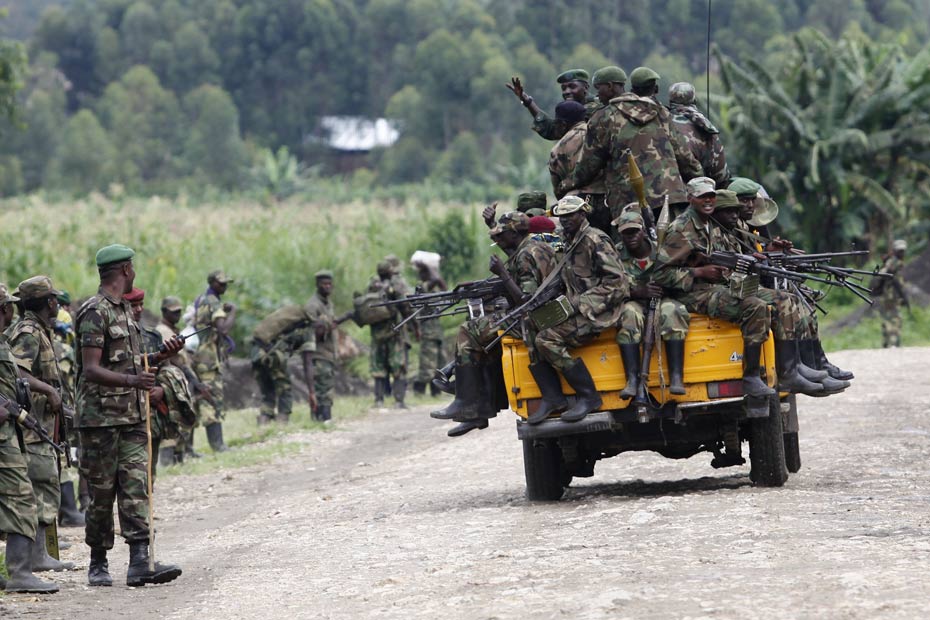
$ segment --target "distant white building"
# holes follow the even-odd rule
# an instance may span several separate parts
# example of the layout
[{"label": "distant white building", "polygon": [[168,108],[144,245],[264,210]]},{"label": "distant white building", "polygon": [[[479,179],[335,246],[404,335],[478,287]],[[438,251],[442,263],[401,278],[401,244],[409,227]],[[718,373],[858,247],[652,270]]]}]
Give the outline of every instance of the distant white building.
[{"label": "distant white building", "polygon": [[377,148],[388,148],[396,142],[400,134],[398,122],[382,118],[372,119],[367,117],[349,116],[326,116],[321,119],[318,133],[308,139],[326,146],[331,158],[332,165],[336,172],[349,172],[367,164],[367,154]]}]

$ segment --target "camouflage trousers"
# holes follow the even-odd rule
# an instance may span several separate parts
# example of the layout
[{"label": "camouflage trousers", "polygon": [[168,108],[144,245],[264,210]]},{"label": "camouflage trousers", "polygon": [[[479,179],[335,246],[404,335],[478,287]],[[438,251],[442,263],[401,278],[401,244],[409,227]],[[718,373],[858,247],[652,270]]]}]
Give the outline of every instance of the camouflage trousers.
[{"label": "camouflage trousers", "polygon": [[0,532],[19,534],[35,540],[37,521],[36,502],[28,473],[28,468],[25,457],[21,452],[17,441],[15,437],[0,442]]},{"label": "camouflage trousers", "polygon": [[394,337],[381,340],[373,340],[371,344],[370,363],[371,376],[375,378],[386,378],[390,376],[396,379],[406,379],[408,359],[407,342],[402,338]]},{"label": "camouflage trousers", "polygon": [[435,369],[443,367],[446,362],[442,338],[426,338],[421,336],[420,344],[420,348],[416,381],[427,384],[431,381]]},{"label": "camouflage trousers", "polygon": [[[459,364],[482,364],[487,362],[488,354],[484,349],[498,336],[498,330],[491,328],[501,317],[496,314],[491,314],[468,321],[460,326],[456,339],[455,361]],[[530,359],[532,363],[538,360],[535,343],[536,335],[536,330],[531,327],[529,321],[524,321],[527,326],[525,341]]]},{"label": "camouflage trousers", "polygon": [[197,422],[205,427],[222,420],[224,413],[223,407],[224,379],[225,371],[222,367],[216,368],[210,368],[203,364],[197,363],[194,369],[199,381],[211,388],[213,402],[201,398],[196,400],[195,407]]},{"label": "camouflage trousers", "polygon": [[116,500],[121,533],[127,543],[147,541],[149,535],[146,478],[147,452],[147,437],[144,421],[135,424],[106,427],[81,429],[81,441],[82,447],[81,472],[87,481],[90,501],[86,514],[85,543],[92,548],[112,549],[114,542],[113,504]]},{"label": "camouflage trousers", "polygon": [[[656,320],[662,340],[667,340],[677,341],[685,339],[690,325],[690,315],[684,304],[677,300],[669,298],[662,298],[657,309]],[[629,300],[623,303],[621,308],[620,325],[617,332],[617,344],[639,344],[642,340],[646,317],[650,306],[645,302]]]},{"label": "camouflage trousers", "polygon": [[251,365],[253,373],[261,393],[260,414],[274,418],[276,410],[283,415],[289,415],[292,411],[293,405],[292,386],[287,367],[287,355],[282,351],[273,349],[266,351],[257,345],[253,345],[251,356]]},{"label": "camouflage trousers", "polygon": [[36,503],[37,520],[40,526],[52,524],[57,520],[60,503],[60,482],[57,456],[52,447],[42,442],[26,444],[26,458],[29,478],[31,482]]},{"label": "camouflage trousers", "polygon": [[314,390],[316,394],[318,406],[324,406],[331,407],[333,403],[333,395],[335,386],[336,370],[336,366],[332,361],[321,359],[313,359],[314,379]]},{"label": "camouflage trousers", "polygon": [[786,291],[764,288],[760,288],[755,295],[773,307],[775,311],[772,317],[772,328],[775,339],[780,340],[794,340],[805,335],[802,328],[803,322],[800,304],[795,295]]},{"label": "camouflage trousers", "polygon": [[568,319],[560,324],[540,331],[535,338],[535,348],[538,356],[559,370],[564,370],[571,366],[574,361],[570,354],[569,349],[581,346],[595,338],[602,330],[584,316],[576,313]]},{"label": "camouflage trousers", "polygon": [[901,314],[899,305],[892,303],[881,303],[879,310],[882,321],[881,327],[882,331],[882,344],[883,348],[896,347],[900,347],[901,337],[901,331],[903,324],[903,318]]},{"label": "camouflage trousers", "polygon": [[739,324],[745,344],[761,344],[767,340],[771,322],[768,303],[756,296],[739,299],[733,296],[727,286],[710,284],[698,286],[676,298],[691,312],[727,320]]}]

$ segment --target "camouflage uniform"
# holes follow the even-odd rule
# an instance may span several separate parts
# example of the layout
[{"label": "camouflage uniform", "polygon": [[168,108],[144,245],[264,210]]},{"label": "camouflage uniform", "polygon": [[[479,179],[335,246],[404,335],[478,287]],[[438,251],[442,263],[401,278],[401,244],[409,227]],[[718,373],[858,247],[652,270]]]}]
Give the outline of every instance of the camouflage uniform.
[{"label": "camouflage uniform", "polygon": [[570,318],[558,325],[540,331],[535,339],[536,348],[540,357],[556,368],[563,371],[574,364],[568,349],[583,345],[605,329],[618,325],[622,302],[629,297],[630,279],[624,269],[619,256],[609,237],[601,231],[592,227],[584,221],[574,239],[565,241],[571,253],[560,274],[565,287],[565,293],[575,312]]},{"label": "camouflage uniform", "polygon": [[[24,371],[56,389],[62,397],[65,404],[70,404],[67,393],[62,390],[62,379],[52,341],[51,326],[34,312],[26,311],[21,321],[7,332],[12,352],[18,366]],[[52,447],[42,441],[35,433],[29,431],[24,433],[29,474],[35,496],[39,527],[50,525],[56,521],[60,504],[59,464],[57,454]],[[32,414],[47,432],[54,437],[58,426],[58,413],[51,410],[45,395],[34,393]]]},{"label": "camouflage uniform", "polygon": [[143,370],[140,356],[142,345],[139,327],[131,317],[130,304],[122,299],[113,297],[102,288],[81,306],[76,317],[77,417],[82,449],[81,470],[88,483],[91,501],[86,514],[85,542],[92,548],[112,549],[114,540],[113,503],[116,498],[122,536],[128,543],[147,542],[149,533],[146,480],[147,442],[142,391],[134,388],[107,386],[87,381],[83,372],[82,357],[84,348],[98,348],[102,350],[100,364],[102,368],[122,374],[138,374]]},{"label": "camouflage uniform", "polygon": [[[584,145],[587,128],[587,122],[579,122],[568,130],[550,152],[548,168],[555,196],[560,199],[564,193],[560,190],[561,183],[571,178],[572,173],[579,163]],[[577,188],[576,192],[592,206],[593,212],[588,215],[589,222],[594,226],[610,234],[610,212],[606,200],[606,191],[603,171],[583,187]]]},{"label": "camouflage uniform", "polygon": [[[396,380],[404,380],[406,376],[408,360],[408,346],[406,332],[406,326],[394,333],[393,325],[402,319],[406,311],[395,306],[394,318],[371,325],[371,342],[370,369],[372,377],[379,379],[384,379],[392,377]],[[391,300],[401,299],[407,296],[409,292],[409,288],[402,276],[394,273],[387,281],[376,277],[371,281],[370,290],[382,289],[386,299]]]},{"label": "camouflage uniform", "polygon": [[712,178],[718,187],[726,187],[730,177],[723,146],[719,136],[719,130],[699,111],[694,103],[694,87],[687,83],[676,83],[671,86],[669,92],[670,101],[671,125],[683,138],[691,152],[703,168],[703,175]]},{"label": "camouflage uniform", "polygon": [[314,329],[318,323],[326,326],[325,332],[321,335],[315,335],[315,347],[312,351],[311,356],[314,372],[314,388],[319,406],[332,407],[337,367],[338,356],[337,349],[338,341],[337,332],[329,327],[336,321],[334,306],[330,298],[323,298],[317,291],[308,301],[305,307],[306,313],[314,323]]},{"label": "camouflage uniform", "polygon": [[[205,399],[196,400],[198,422],[205,426],[219,422],[223,416],[224,381],[230,346],[230,340],[215,328],[209,332],[201,334],[197,350],[194,355],[194,370],[199,380],[210,388],[213,396],[210,403]],[[217,320],[228,316],[220,297],[210,288],[195,302],[195,329],[199,330],[209,326],[214,326]]]},{"label": "camouflage uniform", "polygon": [[[420,343],[420,349],[416,382],[428,385],[432,378],[435,369],[443,367],[446,363],[443,347],[443,331],[439,318],[419,321]],[[441,283],[437,279],[428,278],[422,281],[421,288],[423,293],[430,293],[442,291]]]},{"label": "camouflage uniform", "polygon": [[[184,348],[180,352],[162,364],[162,368],[170,364],[180,370],[180,375],[184,378],[187,389],[187,395],[191,400],[193,415],[189,418],[181,416],[178,420],[177,436],[163,438],[160,444],[161,448],[173,447],[176,457],[180,461],[188,445],[194,428],[197,424],[196,411],[196,400],[191,383],[196,377],[193,368],[193,364],[189,352]],[[156,325],[155,330],[163,342],[179,335],[179,331],[166,323],[162,320]],[[173,382],[177,383],[176,375]]]},{"label": "camouflage uniform", "polygon": [[[885,282],[882,286],[882,291],[879,300],[879,310],[882,321],[882,344],[884,348],[900,346],[900,339],[903,322],[900,308],[905,303],[898,289],[892,282]],[[903,290],[903,279],[900,272],[904,266],[904,261],[893,254],[884,262],[880,272],[891,274]]]},{"label": "camouflage uniform", "polygon": [[[690,314],[683,303],[670,297],[663,297],[660,301],[656,318],[662,340],[685,340],[690,324]],[[617,335],[617,343],[622,344],[637,344],[642,342],[645,319],[649,306],[647,302],[631,299],[624,302],[621,309],[620,324]],[[646,284],[653,279],[656,265],[657,251],[653,244],[650,255],[647,259],[639,259],[633,256],[623,244],[619,248],[620,258],[626,271],[630,276],[634,284]]]},{"label": "camouflage uniform", "polygon": [[[0,425],[0,532],[10,534],[19,534],[34,540],[36,535],[37,515],[36,500],[30,480],[26,458],[21,450],[14,421],[10,418]],[[5,336],[0,333],[0,394],[15,402],[16,398],[15,382],[18,376],[17,364]],[[1,293],[6,294],[5,287]]]},{"label": "camouflage uniform", "polygon": [[288,367],[288,359],[296,352],[313,352],[316,348],[313,320],[302,306],[285,306],[267,317],[256,326],[253,332],[253,342],[250,358],[253,372],[262,395],[260,414],[275,419],[275,408],[285,418],[291,414],[293,405],[292,387]]},{"label": "camouflage uniform", "polygon": [[667,193],[670,203],[687,202],[686,190],[683,182],[701,174],[700,164],[686,147],[680,137],[670,127],[670,117],[668,111],[653,99],[626,93],[611,100],[609,104],[590,118],[581,159],[570,180],[562,185],[563,191],[585,186],[599,174],[604,172],[608,206],[613,217],[618,217],[624,205],[637,200],[630,183],[627,152],[631,151],[643,176],[647,203],[653,208],[660,207]]},{"label": "camouflage uniform", "polygon": [[[570,128],[567,122],[548,116],[545,112],[541,112],[534,117],[532,129],[541,137],[547,140],[554,141],[560,140],[567,133]],[[584,104],[585,108],[585,121],[591,118],[593,114],[605,106],[595,97],[588,95]]]}]

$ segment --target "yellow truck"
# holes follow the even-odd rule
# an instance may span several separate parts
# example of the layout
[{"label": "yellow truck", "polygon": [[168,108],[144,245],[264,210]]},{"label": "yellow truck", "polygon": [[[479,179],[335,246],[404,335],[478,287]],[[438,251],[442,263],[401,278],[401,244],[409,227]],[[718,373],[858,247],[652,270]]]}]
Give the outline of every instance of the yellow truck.
[{"label": "yellow truck", "polygon": [[[641,406],[618,397],[625,384],[625,377],[614,330],[605,330],[597,339],[574,351],[574,356],[583,358],[603,398],[602,408],[578,422],[567,423],[554,416],[532,426],[525,421],[540,403],[541,394],[530,372],[528,351],[521,339],[503,338],[503,369],[510,407],[517,415],[517,434],[523,445],[527,498],[539,501],[558,501],[574,477],[592,477],[596,461],[630,451],[652,450],[668,458],[682,459],[704,452],[714,454],[711,464],[714,468],[742,465],[742,441],[749,442],[750,477],[759,486],[781,486],[799,467],[797,407],[793,396],[784,394],[767,399],[753,399],[742,394],[742,337],[738,327],[724,320],[693,314],[685,348],[684,380],[688,393],[673,397],[666,388],[668,373],[660,343],[654,349],[650,366],[648,406]],[[763,348],[761,366],[768,386],[776,385],[774,345],[771,335]],[[562,390],[572,400],[572,390],[563,380]]]}]

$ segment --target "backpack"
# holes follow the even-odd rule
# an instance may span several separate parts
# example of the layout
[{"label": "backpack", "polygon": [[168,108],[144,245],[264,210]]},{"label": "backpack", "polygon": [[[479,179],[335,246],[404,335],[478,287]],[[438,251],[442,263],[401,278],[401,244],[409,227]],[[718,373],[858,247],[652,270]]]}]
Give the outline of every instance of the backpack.
[{"label": "backpack", "polygon": [[370,325],[387,321],[394,317],[394,310],[389,306],[371,307],[377,303],[386,301],[385,290],[377,290],[363,293],[356,293],[353,300],[354,310],[353,320],[360,326]]}]

